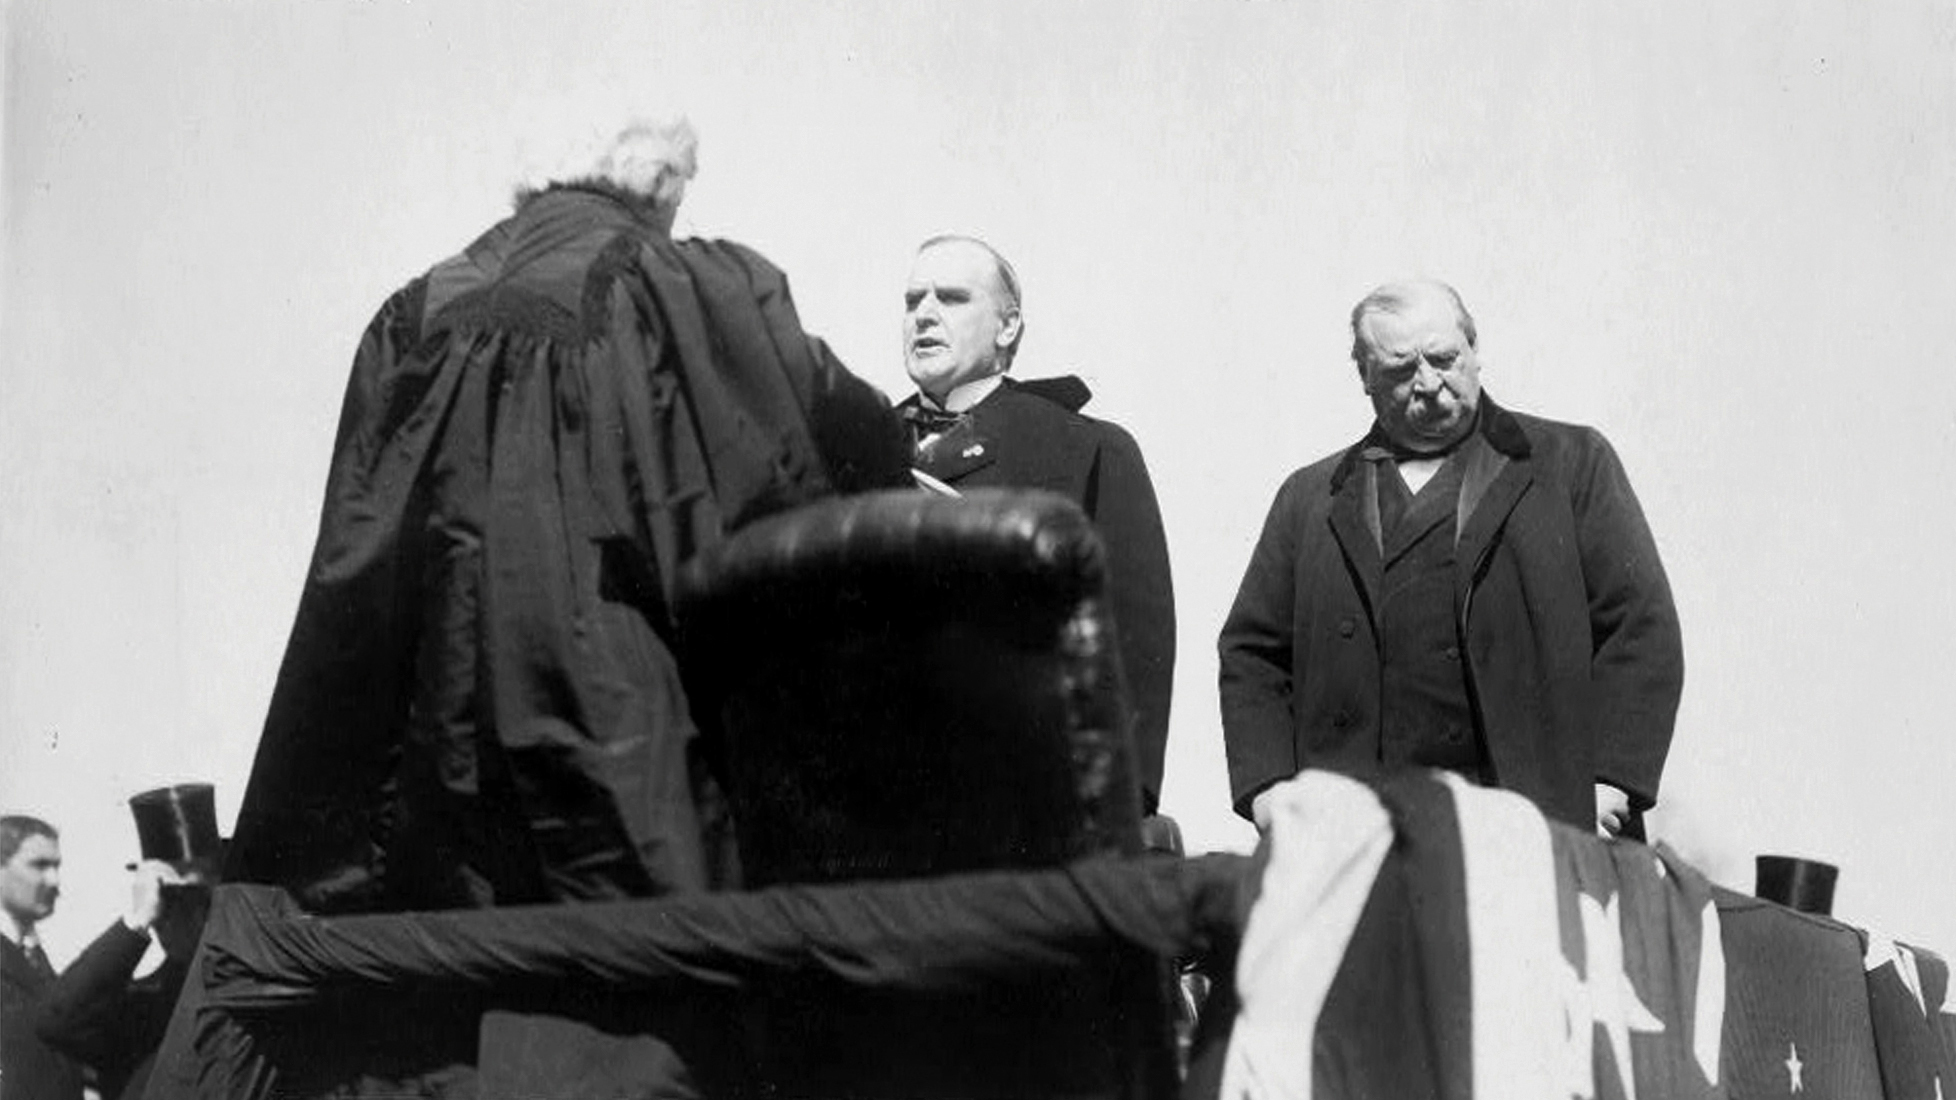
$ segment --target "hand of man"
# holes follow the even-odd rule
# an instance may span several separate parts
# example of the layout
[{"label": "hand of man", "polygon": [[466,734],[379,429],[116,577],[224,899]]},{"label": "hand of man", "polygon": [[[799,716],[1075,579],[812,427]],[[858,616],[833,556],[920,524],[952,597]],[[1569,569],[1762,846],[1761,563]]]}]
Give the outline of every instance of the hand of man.
[{"label": "hand of man", "polygon": [[166,884],[182,884],[183,878],[168,862],[147,859],[137,866],[132,886],[130,906],[124,917],[124,923],[133,931],[148,932],[160,913],[162,905],[162,886]]},{"label": "hand of man", "polygon": [[1629,796],[1626,792],[1612,785],[1598,782],[1594,784],[1596,804],[1596,823],[1598,835],[1606,839],[1613,839],[1621,835],[1630,818]]},{"label": "hand of man", "polygon": [[1281,783],[1273,783],[1253,797],[1251,805],[1253,822],[1260,833],[1267,833],[1270,823],[1269,799]]}]

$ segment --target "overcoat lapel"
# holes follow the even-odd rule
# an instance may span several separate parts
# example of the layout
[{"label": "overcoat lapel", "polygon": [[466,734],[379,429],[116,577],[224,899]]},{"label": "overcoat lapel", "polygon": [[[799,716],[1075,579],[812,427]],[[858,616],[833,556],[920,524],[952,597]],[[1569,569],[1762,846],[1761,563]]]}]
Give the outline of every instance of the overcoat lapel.
[{"label": "overcoat lapel", "polygon": [[931,476],[951,484],[996,461],[993,441],[968,417],[919,449],[917,466]]},{"label": "overcoat lapel", "polygon": [[1349,568],[1357,580],[1368,613],[1376,623],[1377,594],[1382,582],[1383,565],[1379,514],[1377,503],[1375,463],[1356,460],[1355,455],[1347,458],[1347,467],[1337,481],[1328,521],[1334,536],[1342,549]]},{"label": "overcoat lapel", "polygon": [[1474,582],[1482,560],[1494,537],[1534,480],[1532,464],[1526,456],[1511,458],[1490,446],[1473,447],[1463,476],[1457,516],[1456,579],[1460,591],[1466,592]]}]

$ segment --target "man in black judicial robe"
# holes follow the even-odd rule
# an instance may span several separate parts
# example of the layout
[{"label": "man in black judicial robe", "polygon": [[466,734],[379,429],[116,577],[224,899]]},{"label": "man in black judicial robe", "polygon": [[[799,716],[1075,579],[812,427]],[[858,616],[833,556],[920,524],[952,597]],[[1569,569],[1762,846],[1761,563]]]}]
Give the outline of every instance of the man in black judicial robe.
[{"label": "man in black judicial robe", "polygon": [[1107,550],[1113,618],[1134,716],[1133,743],[1145,809],[1152,814],[1159,803],[1169,719],[1176,642],[1172,580],[1160,509],[1142,454],[1131,435],[1118,425],[1079,413],[1091,395],[1085,383],[1072,376],[1019,382],[1007,376],[1024,329],[1017,275],[997,252],[976,239],[951,236],[927,240],[919,249],[905,294],[904,351],[906,370],[920,390],[899,407],[912,428],[919,479],[959,491],[984,487],[1036,488],[1056,492],[1076,502],[1091,519]]},{"label": "man in black judicial robe", "polygon": [[391,296],[368,327],[355,358],[336,442],[318,541],[227,860],[226,881],[282,885],[314,912],[438,909],[658,895],[725,884],[730,869],[716,854],[720,805],[690,710],[669,598],[680,566],[745,522],[834,492],[909,483],[901,427],[886,402],[801,328],[783,274],[752,250],[723,241],[672,240],[670,226],[695,162],[693,133],[683,125],[628,127],[586,175],[519,194],[516,213]]}]

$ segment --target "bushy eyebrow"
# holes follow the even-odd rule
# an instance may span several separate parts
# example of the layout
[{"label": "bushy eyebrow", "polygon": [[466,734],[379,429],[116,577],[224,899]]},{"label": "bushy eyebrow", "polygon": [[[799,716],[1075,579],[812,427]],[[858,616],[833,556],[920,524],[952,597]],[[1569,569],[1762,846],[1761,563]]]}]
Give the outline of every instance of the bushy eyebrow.
[{"label": "bushy eyebrow", "polygon": [[1448,366],[1458,361],[1464,353],[1462,349],[1449,347],[1426,353],[1415,350],[1399,355],[1384,354],[1375,350],[1372,356],[1373,361],[1382,367],[1391,368],[1401,368],[1413,365],[1423,356],[1426,361],[1437,366]]},{"label": "bushy eyebrow", "polygon": [[937,296],[941,301],[960,304],[971,300],[972,292],[965,287],[953,286],[913,287],[906,289],[904,296],[906,307],[913,308],[923,299],[925,295],[934,289]]}]

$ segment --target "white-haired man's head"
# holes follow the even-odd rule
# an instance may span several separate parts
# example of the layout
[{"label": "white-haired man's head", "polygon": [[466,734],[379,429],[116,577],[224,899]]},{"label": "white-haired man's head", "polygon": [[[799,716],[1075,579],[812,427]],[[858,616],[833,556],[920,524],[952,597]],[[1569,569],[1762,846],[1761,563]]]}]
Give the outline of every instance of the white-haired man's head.
[{"label": "white-haired man's head", "polygon": [[1456,290],[1434,279],[1388,283],[1367,295],[1352,310],[1353,359],[1383,431],[1395,443],[1417,453],[1440,452],[1458,441],[1472,428],[1481,393],[1476,325]]},{"label": "white-haired man's head", "polygon": [[669,229],[685,194],[687,184],[697,172],[697,134],[684,118],[667,121],[634,119],[593,146],[588,146],[553,165],[539,166],[516,190],[515,201],[518,208],[552,186],[579,186],[608,192],[650,213]]}]

